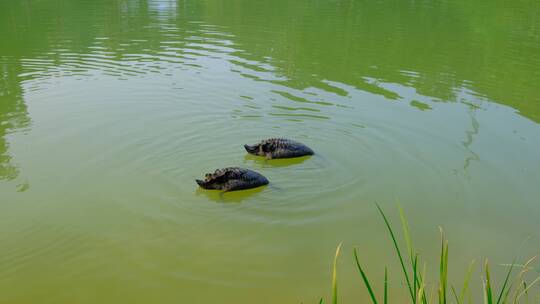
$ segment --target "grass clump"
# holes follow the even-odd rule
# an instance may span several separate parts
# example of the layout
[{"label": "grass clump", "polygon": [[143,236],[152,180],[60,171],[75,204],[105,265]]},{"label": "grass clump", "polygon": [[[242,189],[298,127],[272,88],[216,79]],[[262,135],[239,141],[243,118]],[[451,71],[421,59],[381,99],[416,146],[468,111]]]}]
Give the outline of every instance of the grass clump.
[{"label": "grass clump", "polygon": [[[395,232],[381,207],[376,205],[379,212],[384,222],[393,245],[394,252],[398,259],[405,283],[410,303],[415,304],[430,304],[434,303],[443,304],[451,303],[462,304],[472,303],[469,285],[474,268],[475,262],[470,263],[459,292],[448,282],[449,246],[441,227],[440,230],[441,240],[439,262],[439,274],[437,282],[428,282],[426,276],[426,264],[424,263],[421,272],[419,255],[414,249],[409,232],[408,222],[401,207],[398,206],[401,223],[401,228],[405,245],[405,253],[398,243]],[[515,260],[509,265],[503,283],[499,289],[494,288],[490,272],[490,265],[487,258],[483,264],[482,279],[482,291],[484,304],[506,304],[529,303],[529,290],[540,281],[540,276],[529,283],[525,279],[525,274],[533,268],[529,267],[536,258],[535,256],[522,265],[518,265]],[[384,303],[389,303],[388,294],[388,273],[386,266],[384,270],[384,281],[382,294],[377,294],[360,260],[357,247],[353,249],[353,256],[361,281],[367,290],[371,303],[375,304]],[[338,304],[337,261],[343,244],[339,244],[334,257],[332,280],[332,304]],[[522,269],[512,276],[515,268]],[[321,299],[319,303],[323,304],[325,300]]]}]

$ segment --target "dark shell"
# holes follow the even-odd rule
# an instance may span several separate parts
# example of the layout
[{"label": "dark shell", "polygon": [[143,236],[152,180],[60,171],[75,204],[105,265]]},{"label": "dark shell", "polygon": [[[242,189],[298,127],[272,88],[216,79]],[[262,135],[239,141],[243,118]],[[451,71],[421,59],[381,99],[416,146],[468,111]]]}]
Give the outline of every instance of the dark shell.
[{"label": "dark shell", "polygon": [[293,140],[281,138],[272,138],[270,139],[266,139],[257,144],[253,145],[244,145],[247,152],[254,155],[263,156],[269,159],[285,158],[289,158],[298,157],[309,155],[313,155],[314,151],[305,145],[299,142]]},{"label": "dark shell", "polygon": [[205,180],[195,180],[203,189],[210,189],[228,191],[240,190],[254,188],[268,184],[269,182],[264,176],[257,172],[247,169],[235,167],[230,167],[228,168],[218,169],[213,173],[207,173],[205,176]]}]

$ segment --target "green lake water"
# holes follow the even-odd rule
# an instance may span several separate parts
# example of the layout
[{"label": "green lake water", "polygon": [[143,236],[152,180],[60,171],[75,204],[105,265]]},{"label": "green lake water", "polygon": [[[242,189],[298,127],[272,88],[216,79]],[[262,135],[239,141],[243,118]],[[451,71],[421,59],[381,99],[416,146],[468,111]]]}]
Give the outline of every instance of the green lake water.
[{"label": "green lake water", "polygon": [[[353,265],[352,248],[357,246],[370,276],[382,283],[383,265],[390,265],[390,298],[402,303],[407,297],[389,238],[374,203],[379,203],[398,227],[397,200],[409,218],[414,243],[435,274],[439,244],[438,225],[444,228],[450,241],[450,279],[460,279],[471,259],[490,258],[495,276],[505,271],[499,264],[540,254],[540,2],[500,0],[407,1],[391,0],[206,1],[108,0],[0,0],[0,303],[318,303],[318,298],[330,296],[332,259],[337,244],[345,243],[339,266],[340,293],[344,303],[367,303],[367,294]],[[256,170],[272,181],[267,188],[223,194],[199,190],[194,180],[216,168],[236,165]],[[301,140],[316,151],[314,157],[292,160],[266,160],[246,155],[243,144],[278,136]],[[480,272],[474,272],[475,289],[480,286]]]}]

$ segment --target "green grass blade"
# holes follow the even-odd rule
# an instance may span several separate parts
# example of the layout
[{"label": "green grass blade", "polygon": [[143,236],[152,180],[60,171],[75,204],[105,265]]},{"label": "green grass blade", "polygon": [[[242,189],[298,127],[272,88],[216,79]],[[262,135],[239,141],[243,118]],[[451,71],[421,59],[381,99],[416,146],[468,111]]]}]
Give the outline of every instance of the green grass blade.
[{"label": "green grass blade", "polygon": [[[425,283],[424,281],[426,277],[427,266],[425,262],[422,273],[422,274],[419,279],[419,286],[422,286],[419,288],[423,288],[425,287]],[[428,303],[426,294],[424,291],[421,295],[419,292],[419,297],[417,297],[423,300],[421,301],[425,304],[427,304]]]},{"label": "green grass blade", "polygon": [[487,259],[486,258],[485,265],[486,284],[485,288],[486,300],[488,304],[492,304],[493,303],[492,294],[491,283],[489,269],[489,264]]},{"label": "green grass blade", "polygon": [[518,299],[518,298],[522,284],[524,284],[526,283],[522,280],[523,281],[519,282],[515,290],[514,294],[514,298],[512,303],[517,303]]},{"label": "green grass blade", "polygon": [[413,249],[412,242],[410,236],[408,223],[404,214],[404,212],[400,205],[398,203],[398,206],[402,227],[404,237],[407,249],[411,262],[411,264],[414,264],[413,257]]},{"label": "green grass blade", "polygon": [[414,299],[414,295],[409,277],[407,270],[406,270],[402,255],[398,245],[393,231],[386,216],[383,211],[377,203],[376,206],[381,214],[389,232],[391,237],[397,254],[404,274],[407,284],[411,299]]},{"label": "green grass blade", "polygon": [[473,268],[475,262],[474,260],[470,263],[463,285],[462,290],[459,297],[460,301],[460,303],[464,303],[466,292],[467,294],[470,278],[472,274]]},{"label": "green grass blade", "polygon": [[385,267],[384,287],[384,304],[387,304],[388,302],[388,280],[387,267]]},{"label": "green grass blade", "polygon": [[461,304],[460,300],[458,296],[454,287],[452,285],[451,289],[452,293],[453,294],[457,304]]},{"label": "green grass blade", "polygon": [[417,302],[417,281],[418,283],[417,274],[417,267],[418,255],[416,255],[414,259],[413,266],[413,279],[414,277],[413,284],[413,288],[414,294],[413,303],[416,304]]},{"label": "green grass blade", "polygon": [[445,240],[442,228],[440,228],[441,234],[441,245],[440,262],[439,285],[439,304],[447,304],[447,287],[448,253],[448,242]]},{"label": "green grass blade", "polygon": [[337,274],[337,263],[341,248],[342,244],[341,242],[337,247],[336,251],[333,264],[332,286],[333,294],[333,304],[337,304],[338,302],[338,293]]},{"label": "green grass blade", "polygon": [[445,294],[444,293],[445,300],[445,304],[447,299],[446,293],[448,281],[448,252],[449,248],[448,241],[446,242],[445,251],[445,262],[444,260],[445,266],[445,288],[444,290]]},{"label": "green grass blade", "polygon": [[399,203],[398,204],[399,213],[402,226],[403,233],[407,249],[410,259],[412,268],[415,272],[413,276],[413,291],[414,293],[413,302],[416,303],[421,300],[424,304],[427,304],[427,300],[425,296],[419,297],[417,290],[420,286],[420,282],[419,275],[417,272],[417,259],[415,264],[415,260],[419,256],[414,254],[414,247],[412,243],[409,231],[409,225],[403,210]]},{"label": "green grass blade", "polygon": [[486,286],[486,282],[484,279],[483,284],[483,292],[484,304],[488,304],[487,290]]},{"label": "green grass blade", "polygon": [[[357,250],[355,247],[354,251],[354,255],[357,267],[360,273],[366,287],[367,288],[373,303],[376,304],[377,304],[377,299],[376,301],[375,295],[370,284],[366,274],[365,273],[361,266],[358,257]],[[386,293],[386,288],[385,291]],[[386,295],[385,298],[386,300]]]},{"label": "green grass blade", "polygon": [[511,283],[507,289],[504,296],[502,302],[500,303],[504,304],[508,303],[508,299],[510,294],[512,290],[513,283]]},{"label": "green grass blade", "polygon": [[319,304],[324,304],[324,301],[322,297],[319,302]]},{"label": "green grass blade", "polygon": [[418,291],[418,298],[425,298],[425,292],[424,294],[425,286],[421,286]]},{"label": "green grass blade", "polygon": [[508,283],[508,281],[510,277],[512,271],[515,265],[515,257],[510,268],[507,274],[501,290],[497,300],[496,304],[499,304],[501,300]]}]

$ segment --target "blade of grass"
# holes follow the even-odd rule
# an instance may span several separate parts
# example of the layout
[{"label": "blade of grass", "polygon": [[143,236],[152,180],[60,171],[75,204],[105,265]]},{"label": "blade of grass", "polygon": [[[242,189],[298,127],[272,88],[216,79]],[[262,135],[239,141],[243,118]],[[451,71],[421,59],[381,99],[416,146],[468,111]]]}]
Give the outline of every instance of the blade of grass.
[{"label": "blade of grass", "polygon": [[324,304],[324,301],[322,297],[319,302],[319,304]]},{"label": "blade of grass", "polygon": [[470,279],[475,261],[473,260],[470,264],[465,278],[464,281],[461,293],[459,299],[460,299],[460,303],[464,303],[465,297],[465,295],[468,289]]},{"label": "blade of grass", "polygon": [[413,248],[409,232],[409,228],[408,223],[404,214],[404,212],[402,208],[398,202],[398,207],[401,221],[402,225],[402,228],[406,245],[410,260],[411,260],[411,264],[414,264],[413,257]]},{"label": "blade of grass", "polygon": [[515,289],[513,302],[511,303],[517,303],[519,294],[520,294],[520,291],[523,284],[527,284],[522,280],[521,280],[518,285]]},{"label": "blade of grass", "polygon": [[534,285],[538,282],[540,281],[540,277],[537,278],[529,284],[527,286],[526,282],[523,282],[525,287],[523,291],[520,294],[517,299],[518,301],[519,299],[519,298],[525,294],[527,294],[528,290]]},{"label": "blade of grass", "polygon": [[504,296],[502,302],[500,303],[504,304],[508,303],[508,299],[513,287],[514,283],[511,283],[507,289]]},{"label": "blade of grass", "polygon": [[337,247],[336,251],[333,264],[332,286],[333,294],[333,304],[337,304],[338,302],[338,293],[337,274],[337,262],[340,252],[342,244],[341,242]]},{"label": "blade of grass", "polygon": [[516,259],[514,257],[514,259],[508,272],[505,278],[505,280],[503,284],[502,288],[498,297],[496,304],[499,304],[505,290],[507,286],[508,282],[509,279],[512,271],[514,267]]},{"label": "blade of grass", "polygon": [[[354,256],[356,263],[358,269],[361,275],[364,282],[364,284],[368,290],[369,293],[373,303],[377,304],[377,301],[373,291],[366,274],[361,266],[359,261],[357,252],[357,248],[355,248],[354,251]],[[386,291],[386,282],[385,284],[385,293]],[[386,281],[386,274],[385,276],[385,283]],[[385,298],[386,300],[386,296],[385,294]]]},{"label": "blade of grass", "polygon": [[448,277],[448,252],[449,248],[448,241],[446,241],[445,248],[444,270],[444,294],[445,304],[447,299],[446,293],[447,291]]},{"label": "blade of grass", "polygon": [[[427,266],[428,265],[424,262],[423,270],[419,280],[419,285],[420,287],[425,289],[425,285],[424,281],[426,276]],[[423,303],[427,304],[428,303],[425,291],[421,294],[419,292],[419,294],[418,298],[422,299]]]},{"label": "blade of grass", "polygon": [[[403,233],[408,253],[411,262],[411,266],[414,270],[415,266],[415,258],[414,249],[410,235],[408,222],[401,206],[398,201],[397,205],[399,212]],[[417,285],[413,289],[414,294],[413,303],[417,303],[420,299],[424,304],[428,304],[425,296],[422,298],[418,298],[417,288],[420,286],[418,276],[417,274],[414,274],[413,279],[413,285]],[[416,257],[417,259],[417,254]]]},{"label": "blade of grass", "polygon": [[522,285],[525,285],[524,289],[525,287],[526,289],[526,283],[523,279],[523,276],[533,268],[529,266],[537,257],[538,256],[533,256],[535,257],[530,258],[525,264],[521,265],[522,269],[515,280],[511,285],[514,285],[517,281],[519,285],[515,288],[514,293],[513,302],[511,303],[517,303],[517,301],[520,291]]},{"label": "blade of grass", "polygon": [[387,304],[388,302],[388,280],[387,267],[385,267],[384,287],[384,304]]},{"label": "blade of grass", "polygon": [[488,261],[486,258],[485,265],[486,284],[485,287],[486,299],[488,304],[492,304],[493,303],[492,296],[491,284],[490,280],[489,265]]},{"label": "blade of grass", "polygon": [[425,304],[427,304],[427,300],[424,292],[423,297],[418,297],[417,288],[419,288],[421,284],[420,281],[423,279],[418,277],[421,275],[417,272],[418,254],[414,254],[414,248],[411,240],[408,226],[408,222],[400,205],[398,204],[402,226],[403,233],[411,263],[411,266],[413,270],[413,290],[414,294],[413,301],[414,304],[418,303],[418,301],[422,301]]},{"label": "blade of grass", "polygon": [[406,280],[411,299],[414,299],[414,294],[412,288],[407,270],[406,270],[402,255],[398,245],[393,231],[386,216],[381,208],[377,203],[376,206],[381,214],[389,232],[391,237],[397,254],[399,258],[400,263]]},{"label": "blade of grass", "polygon": [[486,281],[484,279],[482,283],[483,285],[483,292],[484,304],[488,304],[487,293]]},{"label": "blade of grass", "polygon": [[527,288],[527,284],[525,281],[523,282],[525,297],[526,295],[526,301],[528,304],[528,295]]},{"label": "blade of grass", "polygon": [[416,304],[417,302],[417,267],[418,255],[416,255],[414,259],[413,266],[413,279],[414,277],[413,284],[413,288],[414,294],[413,303]]},{"label": "blade of grass", "polygon": [[420,286],[420,287],[418,291],[418,298],[422,298],[423,296],[425,299],[425,295],[424,291],[425,289],[425,285],[424,285]]},{"label": "blade of grass", "polygon": [[439,227],[441,235],[441,244],[440,265],[439,298],[439,304],[446,304],[447,300],[447,274],[448,258],[447,260],[448,254],[448,241],[445,242],[444,234],[442,228]]},{"label": "blade of grass", "polygon": [[458,296],[454,287],[455,286],[451,286],[451,288],[452,294],[453,294],[457,304],[461,304],[460,300]]}]

